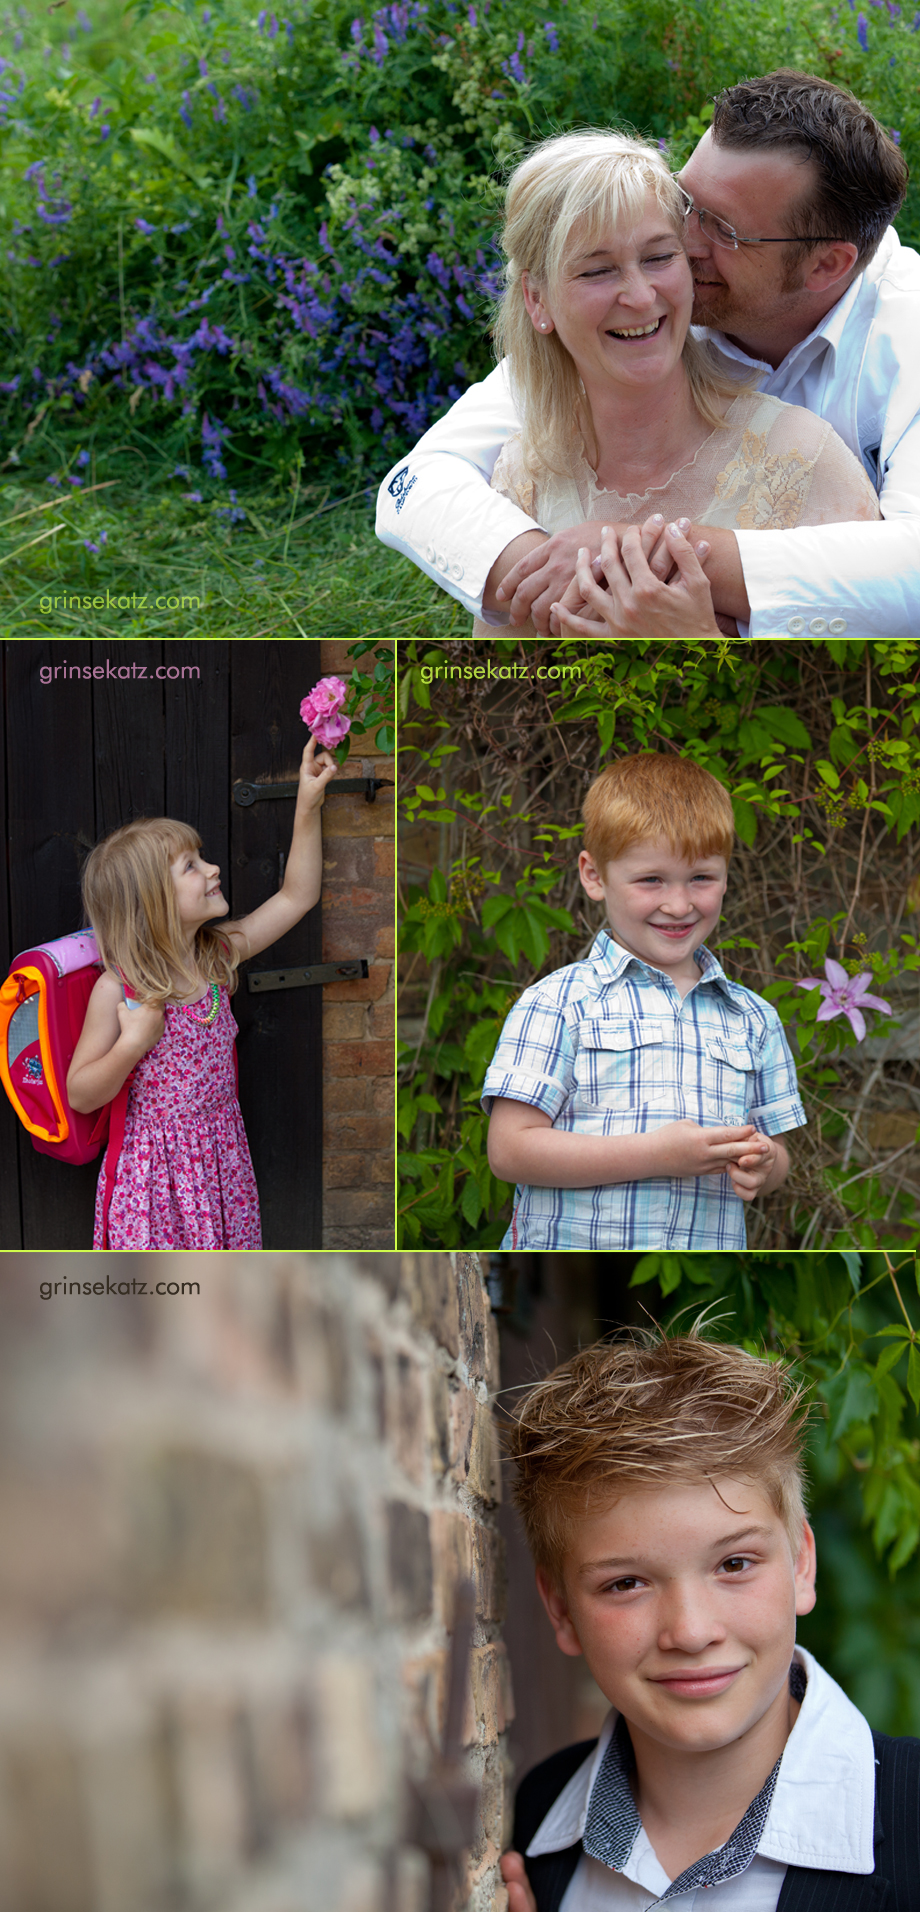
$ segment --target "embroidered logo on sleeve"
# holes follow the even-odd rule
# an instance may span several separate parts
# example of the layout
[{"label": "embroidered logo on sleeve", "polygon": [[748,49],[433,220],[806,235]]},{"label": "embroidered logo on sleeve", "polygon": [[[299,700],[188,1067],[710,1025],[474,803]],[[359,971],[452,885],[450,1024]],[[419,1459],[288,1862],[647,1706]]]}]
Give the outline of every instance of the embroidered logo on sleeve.
[{"label": "embroidered logo on sleeve", "polygon": [[411,489],[417,481],[416,475],[406,480],[409,469],[407,465],[394,474],[387,487],[389,494],[395,499],[395,507],[397,514],[401,511]]}]

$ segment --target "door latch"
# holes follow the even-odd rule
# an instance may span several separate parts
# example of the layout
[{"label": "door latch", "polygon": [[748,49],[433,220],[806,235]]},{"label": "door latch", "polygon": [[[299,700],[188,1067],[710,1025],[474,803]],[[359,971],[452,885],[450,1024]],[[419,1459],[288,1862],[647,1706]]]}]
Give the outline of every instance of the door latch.
[{"label": "door latch", "polygon": [[[269,783],[253,783],[239,780],[232,785],[233,800],[239,805],[247,807],[261,800],[295,797],[299,787],[298,780]],[[326,795],[341,793],[364,793],[366,803],[374,803],[378,789],[392,786],[392,780],[369,776],[362,778],[333,779],[326,787]]]},{"label": "door latch", "polygon": [[287,966],[286,968],[248,972],[247,985],[250,993],[256,993],[324,984],[328,982],[362,979],[369,975],[368,959],[357,959],[337,964],[330,963],[308,966]]}]

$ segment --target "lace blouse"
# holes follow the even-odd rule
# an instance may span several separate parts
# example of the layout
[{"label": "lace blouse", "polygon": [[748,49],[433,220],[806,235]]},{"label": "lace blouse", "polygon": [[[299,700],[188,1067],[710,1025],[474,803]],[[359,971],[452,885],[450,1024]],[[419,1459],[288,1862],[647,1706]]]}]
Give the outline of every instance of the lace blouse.
[{"label": "lace blouse", "polygon": [[[878,498],[861,464],[826,421],[807,410],[759,393],[744,393],[729,403],[723,427],[712,430],[690,461],[671,474],[665,484],[640,493],[621,493],[599,487],[595,473],[583,455],[572,477],[543,469],[536,477],[525,464],[519,435],[506,440],[490,482],[550,534],[589,520],[641,524],[657,510],[668,522],[685,515],[695,523],[736,529],[786,529],[822,523],[879,520]],[[496,627],[476,621],[473,634],[494,639]],[[514,627],[518,636],[535,635],[532,624]]]}]

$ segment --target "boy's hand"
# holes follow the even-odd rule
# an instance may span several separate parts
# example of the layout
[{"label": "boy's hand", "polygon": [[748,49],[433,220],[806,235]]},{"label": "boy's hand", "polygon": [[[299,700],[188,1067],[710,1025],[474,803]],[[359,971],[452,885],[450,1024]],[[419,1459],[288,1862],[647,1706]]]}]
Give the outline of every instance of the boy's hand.
[{"label": "boy's hand", "polygon": [[743,1201],[753,1200],[768,1183],[767,1192],[778,1186],[785,1178],[789,1165],[787,1152],[779,1140],[757,1132],[757,1147],[729,1164],[728,1171],[735,1189]]},{"label": "boy's hand", "polygon": [[327,750],[321,750],[317,756],[317,739],[312,735],[303,751],[299,776],[298,807],[312,809],[322,806],[326,785],[337,772],[338,766]]},{"label": "boy's hand", "polygon": [[509,1851],[501,1857],[501,1874],[508,1891],[508,1912],[537,1912],[535,1897],[526,1875],[524,1861],[521,1855],[514,1851]]},{"label": "boy's hand", "polygon": [[654,1145],[661,1162],[660,1174],[676,1177],[696,1177],[707,1174],[728,1172],[743,1159],[758,1161],[760,1145],[768,1143],[768,1138],[759,1135],[751,1123],[734,1129],[730,1127],[706,1129],[688,1119],[663,1125],[659,1130],[649,1132],[644,1139]]}]

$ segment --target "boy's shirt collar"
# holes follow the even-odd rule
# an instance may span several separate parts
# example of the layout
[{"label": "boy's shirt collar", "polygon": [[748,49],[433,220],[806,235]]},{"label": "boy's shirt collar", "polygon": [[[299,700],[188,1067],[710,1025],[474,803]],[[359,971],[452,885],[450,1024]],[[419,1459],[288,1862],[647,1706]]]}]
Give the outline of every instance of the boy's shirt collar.
[{"label": "boy's shirt collar", "polygon": [[[634,955],[619,944],[607,929],[602,929],[597,935],[587,958],[604,981],[618,981],[631,966],[634,972],[643,972],[651,982],[668,984],[676,990],[676,985],[668,973]],[[726,976],[718,960],[705,945],[700,945],[694,953],[694,958],[700,970],[700,981],[718,987],[733,1008],[741,1007],[741,991]]]},{"label": "boy's shirt collar", "polygon": [[[795,1659],[808,1681],[797,1720],[778,1764],[724,1846],[701,1860],[663,1890],[660,1902],[706,1884],[712,1885],[745,1871],[756,1853],[785,1865],[862,1875],[874,1872],[875,1757],[870,1726],[837,1684],[804,1649],[796,1647]],[[611,1711],[596,1746],[559,1796],[527,1848],[528,1857],[559,1851],[583,1840],[587,1852],[633,1879],[640,1846],[646,1848],[643,1883],[647,1883],[649,1849],[628,1783],[629,1741],[616,1710]]]}]

